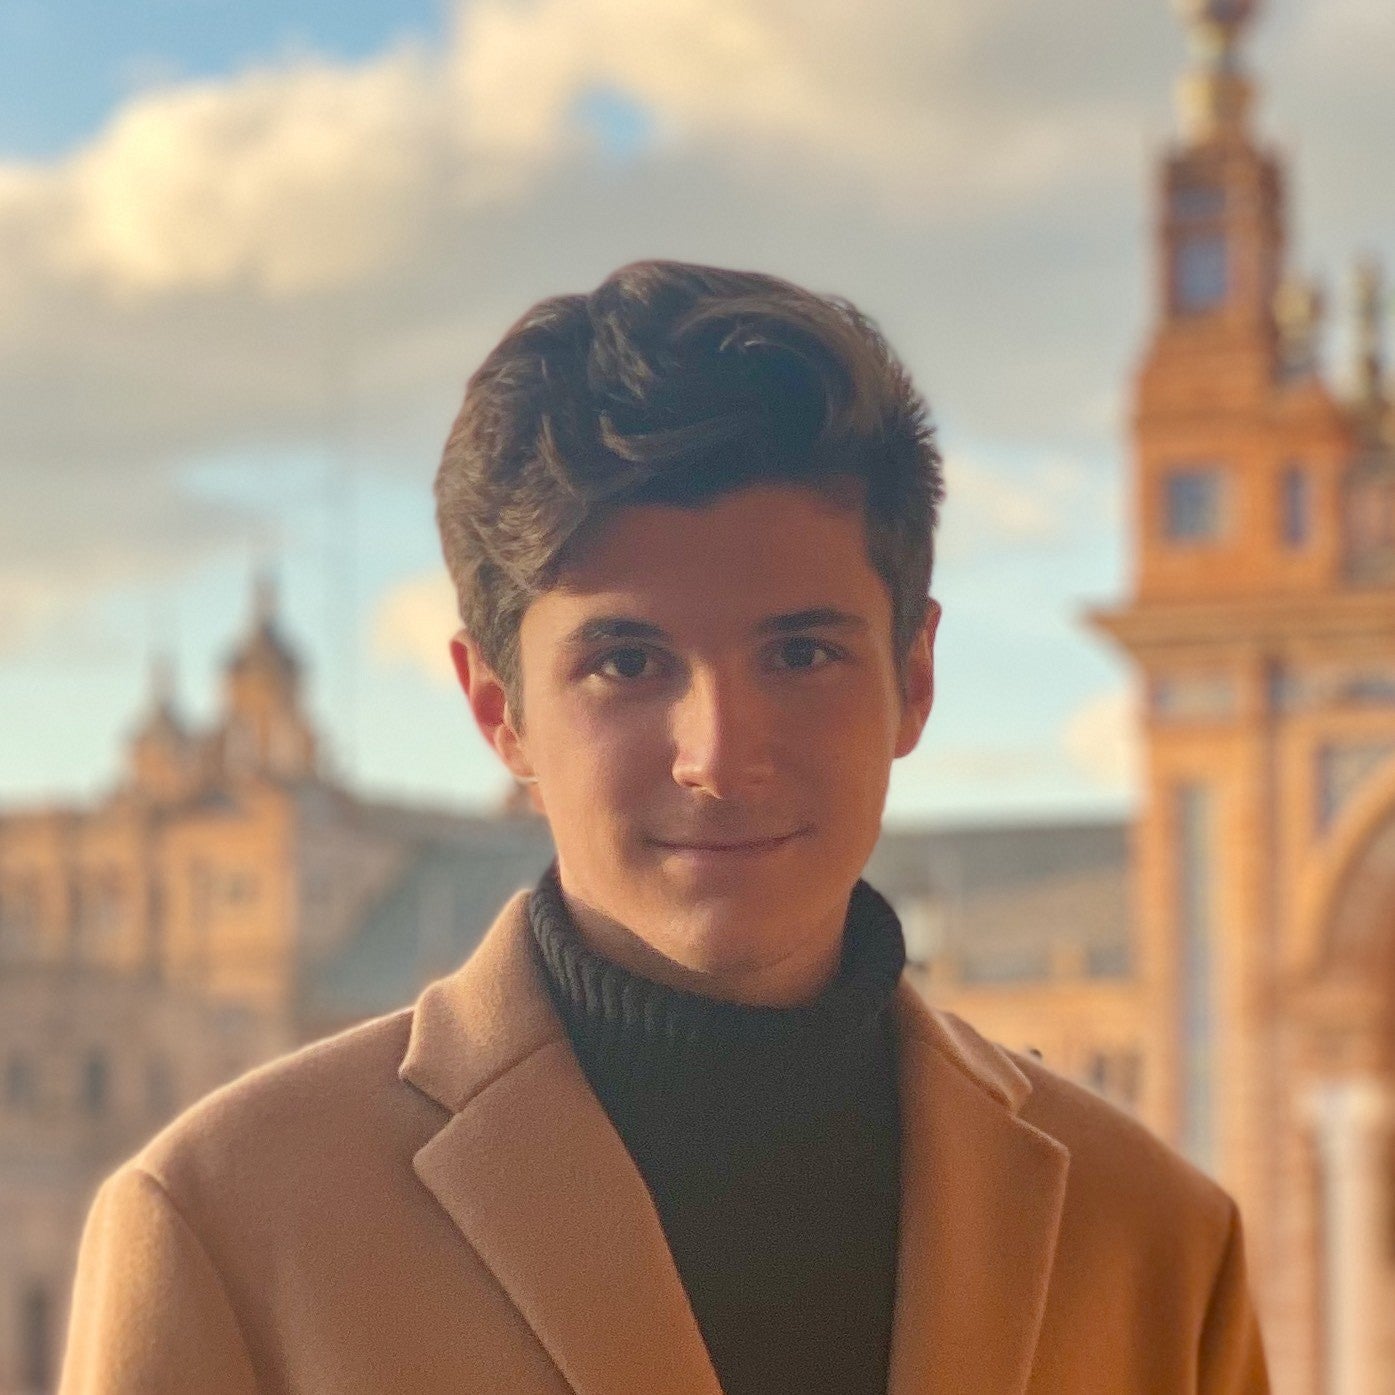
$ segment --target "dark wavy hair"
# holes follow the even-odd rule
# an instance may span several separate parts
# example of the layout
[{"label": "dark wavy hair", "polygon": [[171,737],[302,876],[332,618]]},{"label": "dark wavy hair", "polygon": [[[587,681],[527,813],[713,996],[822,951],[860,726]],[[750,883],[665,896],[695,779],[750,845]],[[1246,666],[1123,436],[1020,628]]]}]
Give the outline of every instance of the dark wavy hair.
[{"label": "dark wavy hair", "polygon": [[869,560],[889,588],[896,662],[902,664],[926,615],[936,525],[943,492],[941,463],[925,401],[875,325],[849,303],[767,275],[665,261],[644,261],[620,268],[592,293],[543,299],[513,326],[470,379],[435,480],[437,522],[463,625],[506,688],[515,717],[521,716],[519,626],[530,602],[552,586],[598,522],[617,508],[640,503],[698,505],[726,492],[759,482],[799,483],[845,498],[849,479],[859,482]]}]

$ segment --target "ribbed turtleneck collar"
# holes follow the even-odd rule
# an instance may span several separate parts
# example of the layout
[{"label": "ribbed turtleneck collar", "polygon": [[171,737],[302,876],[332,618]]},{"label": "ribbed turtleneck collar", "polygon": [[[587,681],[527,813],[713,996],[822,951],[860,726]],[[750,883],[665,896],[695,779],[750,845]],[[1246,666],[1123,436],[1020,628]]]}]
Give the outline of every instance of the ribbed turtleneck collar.
[{"label": "ribbed turtleneck collar", "polygon": [[554,863],[531,895],[529,920],[552,995],[588,1075],[602,1072],[611,1086],[690,1097],[733,1096],[767,1109],[778,1100],[827,1093],[834,1082],[855,1077],[885,1040],[882,1030],[889,1001],[905,965],[902,927],[890,905],[868,884],[859,880],[850,897],[839,975],[813,1002],[788,1008],[747,1006],[712,999],[645,979],[598,955],[583,942],[567,908]]}]

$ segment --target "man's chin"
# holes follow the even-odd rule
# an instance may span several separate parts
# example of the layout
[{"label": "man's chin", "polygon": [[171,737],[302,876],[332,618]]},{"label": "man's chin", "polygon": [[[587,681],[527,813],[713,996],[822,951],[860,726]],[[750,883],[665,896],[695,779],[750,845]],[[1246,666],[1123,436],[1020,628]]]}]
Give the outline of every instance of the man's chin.
[{"label": "man's chin", "polygon": [[684,899],[665,908],[663,936],[669,954],[696,972],[716,975],[743,972],[781,959],[806,938],[808,933],[806,918],[791,918],[788,903],[731,889],[724,892],[712,891],[698,900]]},{"label": "man's chin", "polygon": [[670,923],[682,924],[717,938],[768,922],[800,920],[799,904],[808,897],[808,882],[785,876],[761,875],[749,868],[724,865],[717,867],[685,865],[666,868],[661,883]]}]

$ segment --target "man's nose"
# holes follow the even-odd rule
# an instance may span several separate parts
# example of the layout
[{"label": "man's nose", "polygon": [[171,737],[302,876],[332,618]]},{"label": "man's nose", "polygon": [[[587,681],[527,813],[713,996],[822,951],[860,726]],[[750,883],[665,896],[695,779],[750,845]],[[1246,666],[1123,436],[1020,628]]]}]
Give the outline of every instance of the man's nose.
[{"label": "man's nose", "polygon": [[732,673],[702,672],[695,674],[674,708],[672,723],[674,754],[672,773],[676,784],[721,799],[731,799],[755,792],[771,781],[775,770],[773,744],[775,715],[767,698],[749,676]]}]

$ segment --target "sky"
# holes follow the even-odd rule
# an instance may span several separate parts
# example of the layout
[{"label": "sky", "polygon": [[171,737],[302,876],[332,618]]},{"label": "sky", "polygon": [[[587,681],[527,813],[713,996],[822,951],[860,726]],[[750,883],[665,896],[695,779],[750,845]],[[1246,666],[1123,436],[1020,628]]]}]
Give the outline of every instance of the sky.
[{"label": "sky", "polygon": [[[948,496],[934,589],[943,606],[936,709],[922,747],[895,767],[887,814],[894,823],[1115,816],[1133,805],[1138,769],[1128,668],[1082,620],[1129,589],[1127,384],[1151,323],[1150,200],[1157,159],[1176,129],[1172,92],[1187,56],[1168,0],[862,0],[200,0],[6,0],[0,7],[0,807],[93,797],[118,780],[124,740],[148,704],[154,657],[172,660],[181,708],[197,724],[217,718],[220,665],[248,622],[254,573],[276,576],[284,627],[307,660],[309,706],[341,776],[379,797],[487,808],[504,785],[450,681],[445,646],[455,623],[431,517],[430,481],[465,378],[515,317],[542,295],[591,288],[622,262],[654,255],[756,268],[848,296],[878,320],[932,403],[946,457]],[[1258,125],[1289,157],[1294,265],[1324,278],[1339,323],[1350,262],[1363,251],[1395,259],[1395,202],[1388,196],[1395,20],[1388,0],[1268,0],[1247,55],[1262,85]],[[1340,379],[1345,338],[1334,322],[1328,351]]]}]

